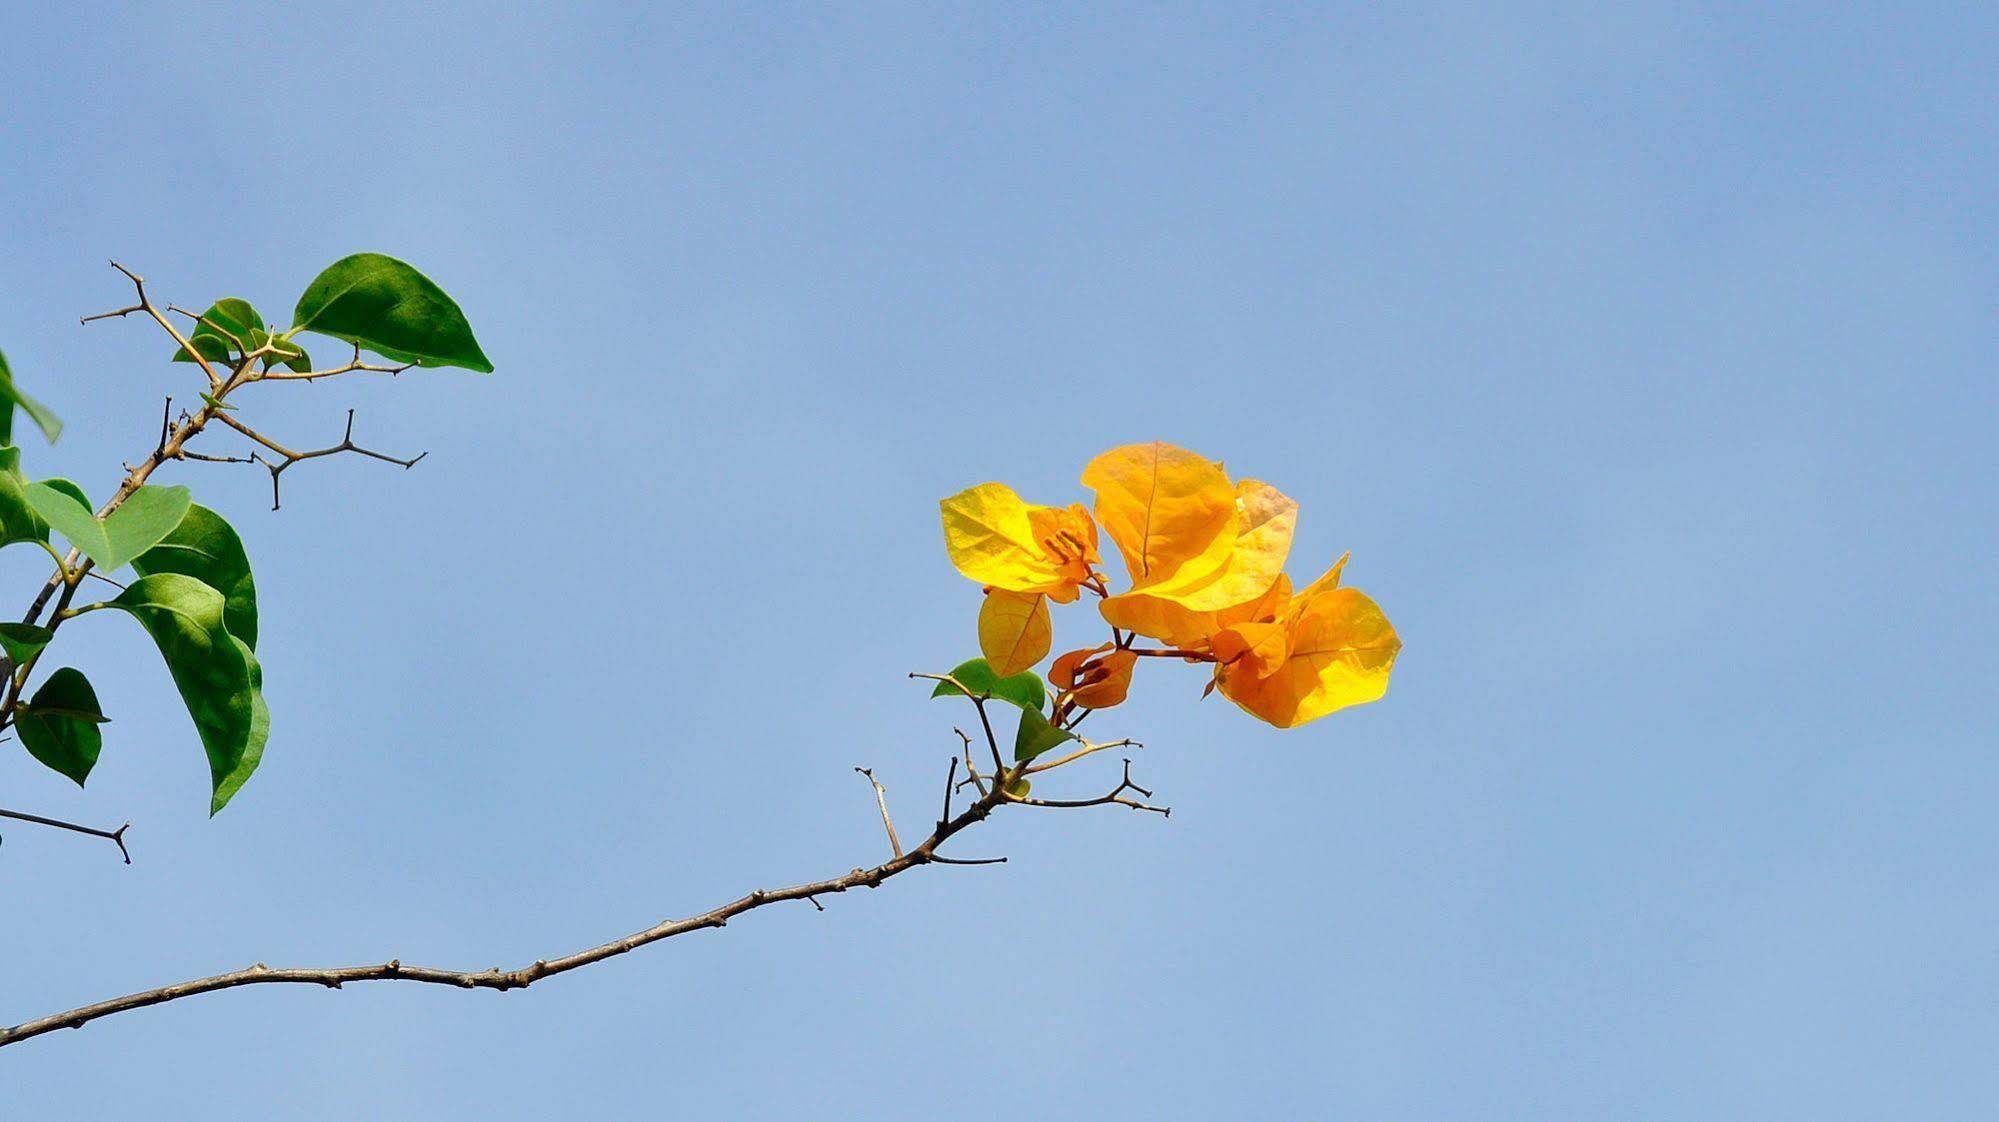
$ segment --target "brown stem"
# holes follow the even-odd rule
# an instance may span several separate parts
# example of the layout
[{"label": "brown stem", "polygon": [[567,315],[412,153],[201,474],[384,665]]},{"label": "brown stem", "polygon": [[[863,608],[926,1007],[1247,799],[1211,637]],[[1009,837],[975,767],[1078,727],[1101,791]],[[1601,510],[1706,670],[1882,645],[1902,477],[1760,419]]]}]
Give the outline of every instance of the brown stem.
[{"label": "brown stem", "polygon": [[399,960],[350,967],[273,969],[260,963],[241,970],[147,990],[1,1029],[0,1048],[63,1028],[74,1029],[104,1017],[214,991],[261,984],[311,984],[337,989],[349,982],[394,980],[504,991],[526,987],[539,980],[629,953],[652,943],[697,930],[722,927],[735,916],[782,901],[807,900],[819,907],[816,897],[878,886],[892,877],[922,865],[984,863],[937,857],[935,850],[946,840],[989,815],[1007,799],[997,786],[961,813],[940,825],[915,848],[881,864],[837,877],[773,890],[759,890],[693,917],[665,921],[625,937],[561,957],[538,960],[513,970],[460,971],[402,964]]},{"label": "brown stem", "polygon": [[128,866],[133,862],[124,841],[124,835],[129,828],[130,822],[113,831],[109,831],[24,812],[0,809],[0,817],[12,819],[107,839],[115,842]]}]

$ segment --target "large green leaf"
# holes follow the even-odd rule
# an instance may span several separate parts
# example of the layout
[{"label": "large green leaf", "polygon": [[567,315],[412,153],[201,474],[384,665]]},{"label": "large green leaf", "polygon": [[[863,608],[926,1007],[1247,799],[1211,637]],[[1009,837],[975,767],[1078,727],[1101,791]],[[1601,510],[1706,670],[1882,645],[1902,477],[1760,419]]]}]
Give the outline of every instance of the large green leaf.
[{"label": "large green leaf", "polygon": [[269,724],[258,689],[262,677],[248,648],[226,631],[224,595],[197,579],[178,573],[158,573],[140,578],[109,603],[128,612],[144,626],[160,650],[178,690],[194,722],[208,756],[217,809],[228,800],[224,790],[231,782],[240,787],[247,758],[260,756]]},{"label": "large green leaf", "polygon": [[429,367],[456,366],[487,374],[493,370],[457,303],[431,280],[405,262],[377,253],[360,253],[339,260],[314,279],[297,303],[292,331],[307,330],[344,340],[394,360]]},{"label": "large green leaf", "polygon": [[254,651],[257,639],[257,616],[255,584],[241,539],[221,515],[199,504],[191,504],[182,520],[163,540],[131,561],[135,571],[142,576],[165,572],[190,575],[222,593],[225,598],[225,623],[228,630]]},{"label": "large green leaf", "polygon": [[[1040,710],[1045,705],[1046,691],[1042,679],[1032,671],[1024,671],[1001,680],[983,657],[960,664],[949,674],[974,694],[988,694],[995,699],[1004,700],[1024,709]],[[963,692],[949,682],[939,682],[931,697],[965,696]]]},{"label": "large green leaf", "polygon": [[167,537],[183,519],[192,501],[186,486],[138,488],[114,513],[101,520],[71,492],[47,481],[28,485],[24,492],[28,505],[51,527],[60,533],[104,571],[116,571]]},{"label": "large green leaf", "polygon": [[1023,710],[1017,732],[1015,751],[1016,762],[1026,762],[1065,742],[1076,738],[1076,734],[1051,724],[1038,709]]},{"label": "large green leaf", "polygon": [[[205,311],[188,336],[189,343],[205,358],[211,361],[226,361],[237,348],[231,337],[251,351],[258,349],[268,338],[263,319],[248,302],[239,298],[225,298],[217,301]],[[196,361],[186,348],[178,348],[171,361],[182,362]]]},{"label": "large green leaf", "polygon": [[237,644],[249,670],[252,693],[251,727],[244,751],[236,766],[215,782],[211,804],[211,816],[222,810],[258,768],[269,735],[270,713],[262,691],[262,675],[260,665],[248,646],[236,638]]},{"label": "large green leaf", "polygon": [[[25,541],[47,541],[49,527],[29,503],[26,496],[27,482],[19,467],[20,450],[12,446],[0,447],[0,545]],[[47,486],[69,495],[87,510],[91,505],[87,496],[74,482],[63,479],[51,479],[42,482]]]},{"label": "large green leaf", "polygon": [[28,414],[50,443],[54,443],[62,431],[62,422],[44,405],[20,391],[15,384],[4,353],[0,353],[0,445],[12,444],[12,428],[16,408]]},{"label": "large green leaf", "polygon": [[98,726],[105,722],[94,690],[82,672],[68,667],[57,670],[37,691],[31,701],[18,709],[14,725],[24,747],[37,761],[83,785],[99,757],[103,738]]},{"label": "large green leaf", "polygon": [[23,664],[33,657],[52,640],[53,634],[49,629],[25,622],[0,622],[0,648],[15,665]]}]

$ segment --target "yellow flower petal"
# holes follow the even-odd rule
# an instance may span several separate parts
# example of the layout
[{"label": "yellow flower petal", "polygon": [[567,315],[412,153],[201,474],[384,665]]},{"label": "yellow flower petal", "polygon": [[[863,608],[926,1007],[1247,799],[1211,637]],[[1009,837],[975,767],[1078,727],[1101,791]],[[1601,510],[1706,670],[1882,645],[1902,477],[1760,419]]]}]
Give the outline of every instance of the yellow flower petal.
[{"label": "yellow flower petal", "polygon": [[1334,588],[1312,596],[1286,623],[1291,647],[1283,663],[1267,676],[1257,677],[1248,665],[1223,667],[1219,674],[1222,692],[1246,711],[1280,728],[1294,727],[1348,706],[1373,701],[1386,694],[1391,669],[1402,644],[1392,626],[1372,599],[1353,589]]},{"label": "yellow flower petal", "polygon": [[[940,501],[946,546],[955,567],[965,576],[986,586],[1021,592],[1048,592],[1064,602],[1075,599],[1075,585],[1088,576],[1089,559],[1094,557],[1095,531],[1079,506],[1064,510],[1027,504],[1005,484],[985,483]],[[1079,538],[1082,544],[1074,555],[1055,552],[1046,542],[1064,543]]]},{"label": "yellow flower petal", "polygon": [[1123,555],[1136,592],[1177,578],[1184,572],[1200,576],[1219,568],[1234,547],[1238,521],[1235,491],[1221,465],[1175,446],[1156,442],[1117,448],[1098,456],[1086,467],[1081,481],[1096,492],[1095,518]]},{"label": "yellow flower petal", "polygon": [[979,615],[978,634],[982,654],[996,676],[1004,678],[1031,668],[1047,655],[1052,643],[1052,626],[1045,596],[1041,594],[1025,594],[996,589],[988,593]]},{"label": "yellow flower petal", "polygon": [[1255,599],[1266,591],[1281,573],[1293,540],[1299,504],[1270,485],[1256,480],[1242,480],[1237,489],[1238,523],[1233,546],[1218,567],[1202,573],[1189,566],[1169,580],[1146,586],[1146,593],[1197,611],[1214,611]]},{"label": "yellow flower petal", "polygon": [[1137,593],[1128,593],[1107,598],[1100,603],[1100,614],[1110,625],[1184,648],[1198,646],[1215,630],[1212,613],[1195,612],[1172,602]]},{"label": "yellow flower petal", "polygon": [[1218,630],[1210,640],[1211,649],[1221,667],[1226,667],[1231,673],[1246,673],[1255,678],[1266,677],[1282,667],[1289,655],[1290,634],[1282,623],[1274,622],[1246,622]]}]

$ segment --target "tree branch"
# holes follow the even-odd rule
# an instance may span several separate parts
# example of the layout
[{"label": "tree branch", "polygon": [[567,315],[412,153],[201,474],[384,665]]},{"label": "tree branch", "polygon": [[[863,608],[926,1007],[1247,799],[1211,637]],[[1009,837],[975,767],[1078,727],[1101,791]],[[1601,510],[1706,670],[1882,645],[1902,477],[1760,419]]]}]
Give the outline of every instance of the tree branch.
[{"label": "tree branch", "polygon": [[871,868],[858,868],[842,876],[771,890],[760,889],[696,916],[665,921],[622,938],[558,958],[540,959],[514,970],[491,969],[474,972],[406,965],[395,958],[384,963],[331,968],[271,968],[259,962],[245,969],[151,989],[81,1007],[0,1030],[0,1048],[64,1028],[74,1029],[108,1016],[221,990],[264,984],[308,984],[337,989],[350,982],[403,981],[502,991],[525,988],[539,980],[585,967],[691,931],[724,927],[731,918],[781,901],[806,900],[823,909],[815,897],[877,886],[908,870],[927,864],[982,864],[1005,860],[971,861],[939,857],[935,852],[947,839],[987,817],[1008,799],[997,786],[954,818],[942,823],[915,848]]},{"label": "tree branch", "polygon": [[124,836],[130,825],[129,821],[113,832],[24,812],[0,809],[0,817],[8,818],[111,840],[116,844],[127,866],[133,863],[124,841]]},{"label": "tree branch", "polygon": [[394,464],[409,470],[428,455],[426,451],[406,460],[354,444],[351,436],[355,410],[349,409],[342,442],[325,448],[300,452],[288,448],[225,413],[217,412],[215,418],[282,458],[278,463],[266,460],[258,453],[252,452],[249,460],[262,464],[270,471],[273,495],[273,510],[280,509],[279,478],[286,469],[301,461],[348,452]]}]

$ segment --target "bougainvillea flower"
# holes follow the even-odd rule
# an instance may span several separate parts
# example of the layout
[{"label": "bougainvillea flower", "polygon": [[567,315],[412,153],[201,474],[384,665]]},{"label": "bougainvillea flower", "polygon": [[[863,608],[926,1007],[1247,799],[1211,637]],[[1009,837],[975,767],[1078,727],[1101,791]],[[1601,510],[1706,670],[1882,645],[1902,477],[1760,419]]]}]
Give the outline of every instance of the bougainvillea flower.
[{"label": "bougainvillea flower", "polygon": [[1061,509],[1025,503],[1011,488],[999,483],[984,483],[943,500],[940,505],[947,548],[954,566],[965,576],[989,587],[1015,592],[1044,593],[1057,602],[1075,601],[1080,585],[1091,578],[1092,567],[1099,564],[1097,529],[1080,503]]},{"label": "bougainvillea flower", "polygon": [[1122,703],[1126,698],[1138,656],[1131,651],[1114,649],[1110,643],[1098,647],[1070,651],[1058,657],[1050,668],[1048,678],[1064,698],[1079,707],[1093,709],[1109,708]]},{"label": "bougainvillea flower", "polygon": [[[1214,646],[1218,660],[1225,648],[1234,653],[1231,660],[1217,666],[1220,691],[1242,709],[1280,728],[1294,727],[1349,706],[1377,700],[1386,692],[1393,664],[1402,644],[1378,605],[1359,591],[1337,586],[1338,567],[1290,603],[1279,622],[1237,626],[1217,636]],[[1281,630],[1281,657],[1272,628]]]}]

